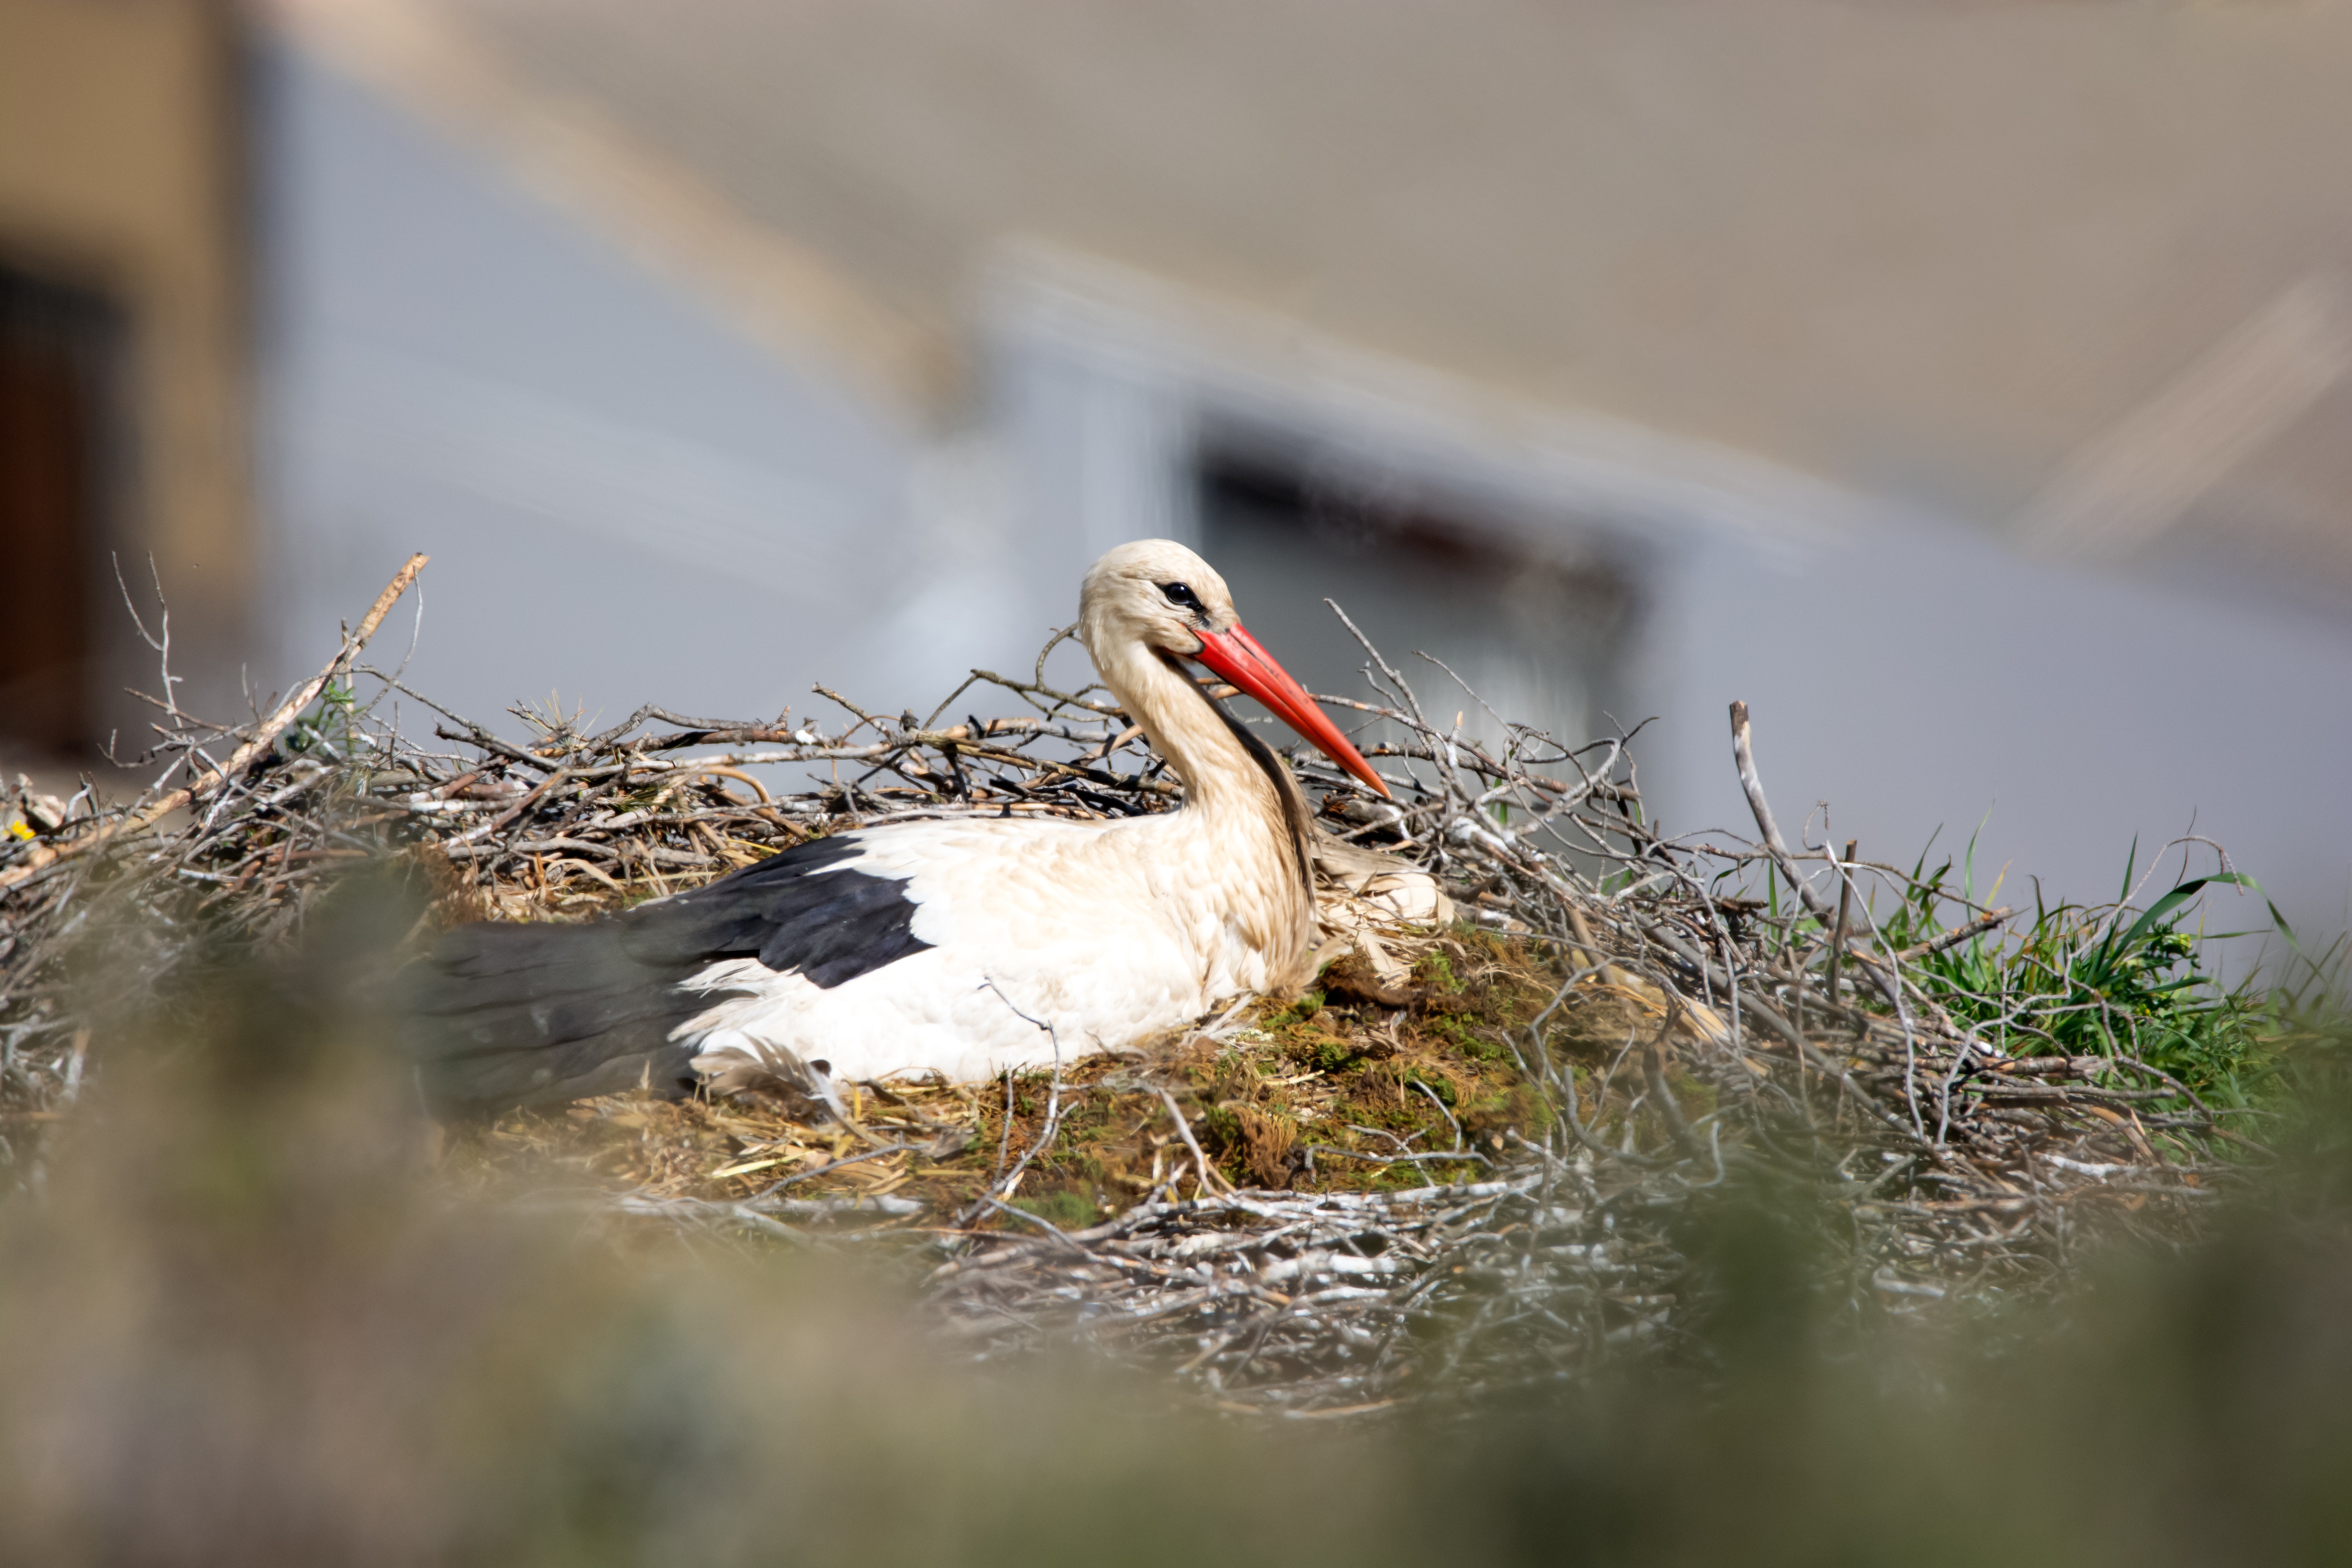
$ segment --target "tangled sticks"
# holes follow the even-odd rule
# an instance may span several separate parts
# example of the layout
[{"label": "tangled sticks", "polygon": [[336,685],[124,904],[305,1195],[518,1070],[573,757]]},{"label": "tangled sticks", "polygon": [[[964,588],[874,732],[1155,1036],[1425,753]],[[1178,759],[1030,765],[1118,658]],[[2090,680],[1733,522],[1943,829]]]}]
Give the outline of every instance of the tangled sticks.
[{"label": "tangled sticks", "polygon": [[[1573,1372],[1608,1355],[1679,1343],[1692,1279],[1669,1220],[1752,1170],[1796,1173],[1843,1224],[1836,1288],[1870,1310],[1923,1310],[1957,1294],[2038,1289],[2061,1274],[2084,1218],[2173,1233],[2190,1226],[2232,1163],[2259,1154],[2190,1084],[2129,1049],[2133,1036],[2071,984],[2082,961],[2146,934],[2164,909],[2081,910],[2062,951],[2033,947],[1937,878],[1784,840],[1759,781],[1746,709],[1733,708],[1733,754],[1758,837],[1669,834],[1647,814],[1627,735],[1575,747],[1512,722],[1492,746],[1432,722],[1405,676],[1362,637],[1370,697],[1325,700],[1358,714],[1397,803],[1381,803],[1312,755],[1292,760],[1333,837],[1325,891],[1338,910],[1398,859],[1435,876],[1467,922],[1451,933],[1412,930],[1360,907],[1318,1019],[1244,1007],[1171,1044],[1165,1061],[1022,1086],[876,1086],[845,1128],[737,1083],[747,1109],[589,1108],[591,1131],[667,1115],[712,1121],[709,1153],[631,1163],[594,1204],[630,1221],[795,1237],[902,1238],[931,1254],[930,1297],[957,1331],[1004,1351],[1073,1333],[1197,1381],[1225,1401],[1307,1415],[1359,1410],[1441,1381],[1482,1387]],[[524,741],[450,712],[358,658],[423,559],[405,566],[327,667],[266,718],[231,729],[196,727],[164,701],[166,772],[141,799],[107,806],[87,790],[63,821],[0,849],[0,1155],[21,1184],[45,1135],[106,1058],[72,963],[105,932],[120,989],[163,999],[201,940],[285,948],[322,891],[351,866],[390,861],[431,882],[430,924],[476,917],[569,918],[678,889],[813,836],[902,816],[1022,811],[1094,818],[1167,810],[1176,789],[1103,695],[1048,681],[1049,642],[1027,679],[978,670],[925,718],[881,716],[826,690],[839,719],[701,720],[650,706],[601,732],[524,709]],[[1043,1201],[1097,1155],[1074,1145],[1109,1128],[1148,1151],[1150,1171],[1080,1215]],[[1444,974],[1483,963],[1517,978],[1483,1014],[1438,1006]],[[1482,1120],[1466,1099],[1473,1079],[1512,1088]],[[403,703],[435,714],[430,738],[403,731]],[[528,1132],[535,1147],[574,1135],[561,1120]],[[1433,1054],[1408,1071],[1395,1047],[1412,1038]]]}]

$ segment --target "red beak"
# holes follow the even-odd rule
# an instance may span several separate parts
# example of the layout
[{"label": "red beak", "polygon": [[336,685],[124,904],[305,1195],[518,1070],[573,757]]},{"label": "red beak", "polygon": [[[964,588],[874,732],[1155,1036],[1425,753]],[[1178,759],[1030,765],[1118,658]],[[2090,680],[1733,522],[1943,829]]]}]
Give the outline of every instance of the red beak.
[{"label": "red beak", "polygon": [[1316,704],[1307,692],[1238,622],[1227,632],[1198,631],[1202,646],[1194,657],[1210,669],[1262,703],[1338,764],[1385,799],[1391,792],[1364,758]]}]

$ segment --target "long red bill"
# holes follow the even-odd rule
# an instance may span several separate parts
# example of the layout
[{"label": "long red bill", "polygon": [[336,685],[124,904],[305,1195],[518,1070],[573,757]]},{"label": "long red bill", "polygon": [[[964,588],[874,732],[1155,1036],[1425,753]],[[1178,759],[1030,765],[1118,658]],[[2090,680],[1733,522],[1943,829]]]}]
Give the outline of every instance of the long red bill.
[{"label": "long red bill", "polygon": [[1213,671],[1258,700],[1349,773],[1386,799],[1391,791],[1368,763],[1307,692],[1242,626],[1236,624],[1226,632],[1199,631],[1202,647],[1194,657]]}]

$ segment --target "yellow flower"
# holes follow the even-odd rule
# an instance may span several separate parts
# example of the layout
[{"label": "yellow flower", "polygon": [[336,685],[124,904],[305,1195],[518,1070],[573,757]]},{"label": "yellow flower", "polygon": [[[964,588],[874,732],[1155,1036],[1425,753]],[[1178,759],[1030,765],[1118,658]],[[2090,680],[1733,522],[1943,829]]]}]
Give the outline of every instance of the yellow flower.
[{"label": "yellow flower", "polygon": [[9,825],[8,832],[14,837],[21,840],[29,840],[36,837],[35,832],[28,823],[19,820]]}]

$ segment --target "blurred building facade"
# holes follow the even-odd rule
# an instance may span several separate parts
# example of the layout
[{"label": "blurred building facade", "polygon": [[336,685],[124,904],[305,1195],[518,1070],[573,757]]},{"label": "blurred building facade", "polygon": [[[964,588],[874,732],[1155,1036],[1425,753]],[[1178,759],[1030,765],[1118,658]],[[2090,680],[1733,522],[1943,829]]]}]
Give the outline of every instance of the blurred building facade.
[{"label": "blurred building facade", "polygon": [[[1644,785],[1670,828],[1739,827],[1723,708],[1745,698],[1781,814],[1907,861],[1939,826],[1954,847],[1978,830],[1979,889],[2009,864],[2071,897],[2110,894],[2128,856],[2190,830],[2220,841],[2315,931],[2344,926],[2352,865],[2352,194],[2334,151],[2352,142],[2352,7],[2342,4],[1646,3],[1202,6],[479,0],[286,0],[241,16],[243,67],[212,121],[244,136],[247,224],[213,244],[249,300],[257,366],[257,533],[227,543],[255,668],[289,679],[414,548],[434,552],[411,684],[478,715],[519,700],[773,714],[821,679],[892,710],[945,691],[968,666],[1024,667],[1100,548],[1141,534],[1194,541],[1229,574],[1254,626],[1318,689],[1357,692],[1354,643],[1318,602],[1337,598],[1440,710],[1489,731],[1481,705],[1580,736],[1643,721]],[[217,39],[225,13],[123,1],[4,0],[8,25],[181,28]],[[15,173],[0,189],[0,255],[37,247]],[[142,312],[100,289],[87,307],[139,342]]]},{"label": "blurred building facade", "polygon": [[175,668],[216,713],[236,689],[237,660],[254,633],[251,581],[260,549],[248,486],[249,342],[243,32],[224,5],[87,5],[69,0],[6,0],[0,7],[0,732],[41,752],[76,752],[120,731],[127,752],[139,752],[146,721],[119,688],[132,680],[161,695],[156,658],[131,629],[112,573],[115,560],[142,593],[150,631],[161,634],[148,559],[171,584]]}]

